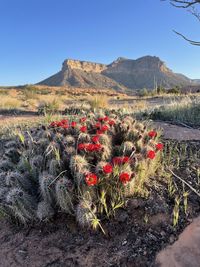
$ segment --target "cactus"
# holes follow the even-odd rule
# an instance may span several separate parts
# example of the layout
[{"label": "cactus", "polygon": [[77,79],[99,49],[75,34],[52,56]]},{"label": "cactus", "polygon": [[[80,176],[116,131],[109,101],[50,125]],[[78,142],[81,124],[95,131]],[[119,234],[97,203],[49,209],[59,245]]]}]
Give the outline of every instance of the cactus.
[{"label": "cactus", "polygon": [[110,160],[111,156],[111,150],[109,146],[104,145],[103,147],[102,145],[102,149],[101,156],[100,157],[102,161],[106,161]]},{"label": "cactus", "polygon": [[129,156],[133,155],[133,154],[136,150],[136,149],[133,142],[127,141],[126,141],[121,145],[120,150],[121,154],[125,156]]},{"label": "cactus", "polygon": [[[99,222],[97,216],[103,214],[109,216],[114,213],[115,209],[125,203],[125,198],[138,194],[140,188],[143,189],[146,179],[156,171],[160,159],[157,138],[154,131],[149,132],[146,126],[135,121],[132,116],[124,115],[124,111],[107,111],[95,114],[90,112],[86,118],[75,118],[74,123],[64,120],[52,123],[49,127],[39,126],[28,131],[18,133],[18,137],[5,143],[0,164],[0,204],[8,215],[18,218],[23,223],[35,220],[48,220],[58,212],[70,213],[74,215],[81,226],[86,227]],[[149,150],[152,154],[148,154]]]},{"label": "cactus", "polygon": [[5,158],[2,160],[0,160],[0,171],[9,171],[14,169],[15,167],[15,165],[11,162],[9,158]]},{"label": "cactus", "polygon": [[34,198],[26,193],[20,188],[16,187],[16,188],[11,189],[7,195],[6,200],[7,207],[8,207],[11,213],[12,214],[21,222],[24,224],[25,224],[30,220],[35,220],[36,201],[35,200]]},{"label": "cactus", "polygon": [[11,140],[7,142],[6,142],[4,146],[6,150],[7,149],[14,148],[18,148],[21,146],[15,141],[17,140]]},{"label": "cactus", "polygon": [[55,178],[55,177],[46,172],[43,172],[40,176],[39,178],[40,190],[42,196],[45,201],[51,204],[54,204],[55,200],[54,184],[52,184],[52,183]]},{"label": "cactus", "polygon": [[95,173],[99,174],[97,175],[102,175],[103,173],[103,167],[108,163],[105,161],[102,161],[98,162],[98,163],[95,168]]},{"label": "cactus", "polygon": [[56,177],[61,171],[61,162],[55,159],[52,159],[51,161],[50,159],[48,171],[50,175],[52,175]]},{"label": "cactus", "polygon": [[89,143],[91,140],[91,138],[89,134],[85,133],[80,133],[78,137],[78,142],[81,143]]},{"label": "cactus", "polygon": [[103,145],[108,146],[110,149],[111,143],[111,138],[107,135],[105,134],[101,134],[99,137],[99,142]]},{"label": "cactus", "polygon": [[55,212],[51,205],[46,201],[42,201],[38,203],[36,214],[37,218],[41,221],[46,221],[53,217],[55,213]]},{"label": "cactus", "polygon": [[73,198],[74,198],[73,194],[74,186],[71,180],[68,178],[63,177],[56,182],[56,187],[55,185],[56,191],[56,196],[57,202],[61,209],[67,213],[72,214],[74,209],[73,202]]},{"label": "cactus", "polygon": [[76,155],[72,156],[72,157],[70,161],[70,168],[73,175],[76,175],[76,173],[82,173],[85,169],[89,169],[89,164],[85,158],[79,155]]},{"label": "cactus", "polygon": [[27,177],[23,175],[16,171],[12,171],[14,172],[9,172],[7,173],[5,181],[6,185],[6,186],[13,187],[19,187],[27,191],[32,187],[32,184],[30,180],[25,178]]},{"label": "cactus", "polygon": [[20,155],[19,150],[17,148],[13,147],[14,148],[9,148],[5,150],[5,156],[11,160],[11,162],[15,163],[15,164],[19,161]]},{"label": "cactus", "polygon": [[0,188],[4,187],[5,185],[6,187],[6,178],[7,172],[2,171],[1,173],[0,171]]},{"label": "cactus", "polygon": [[71,135],[67,135],[64,139],[63,141],[64,145],[69,146],[74,146],[75,144],[75,138]]},{"label": "cactus", "polygon": [[81,227],[87,227],[87,228],[91,227],[91,223],[94,218],[95,218],[96,210],[96,206],[91,202],[87,200],[81,200],[77,206],[76,209],[76,219],[78,223]]}]

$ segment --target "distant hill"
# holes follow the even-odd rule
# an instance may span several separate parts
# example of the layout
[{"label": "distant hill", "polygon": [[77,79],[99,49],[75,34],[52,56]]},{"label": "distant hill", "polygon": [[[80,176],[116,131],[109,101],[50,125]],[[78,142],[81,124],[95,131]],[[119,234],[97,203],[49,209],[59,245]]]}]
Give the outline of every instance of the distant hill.
[{"label": "distant hill", "polygon": [[166,88],[170,88],[177,85],[182,86],[191,85],[197,83],[185,76],[184,75],[175,73],[166,66],[164,62],[157,57],[151,56],[147,56],[134,60],[120,57],[109,65],[84,61],[66,59],[63,63],[61,71],[46,79],[38,83],[39,85],[58,86],[68,86],[84,88],[91,88],[106,89],[110,88],[119,91],[123,91],[146,88],[148,89],[152,89],[156,86],[161,85]]}]

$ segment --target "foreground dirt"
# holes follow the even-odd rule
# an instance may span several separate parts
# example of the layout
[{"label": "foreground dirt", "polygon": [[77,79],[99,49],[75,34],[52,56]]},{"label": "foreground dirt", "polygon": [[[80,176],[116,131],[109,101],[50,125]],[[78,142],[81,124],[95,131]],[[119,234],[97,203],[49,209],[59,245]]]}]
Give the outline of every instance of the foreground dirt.
[{"label": "foreground dirt", "polygon": [[166,139],[176,140],[181,141],[200,140],[200,130],[196,129],[188,128],[183,126],[175,125],[169,123],[161,122],[153,122],[153,125],[157,128],[161,128],[163,132],[163,137]]},{"label": "foreground dirt", "polygon": [[103,220],[102,225],[106,233],[106,236],[100,231],[93,232],[81,229],[77,226],[73,218],[60,215],[52,221],[25,227],[13,225],[4,219],[0,220],[0,266],[5,267],[68,267],[89,267],[98,266],[103,267],[107,266],[132,267],[147,267],[154,266],[156,254],[168,244],[172,244],[183,230],[199,212],[200,202],[191,194],[188,205],[188,215],[186,218],[182,212],[180,214],[179,225],[175,228],[172,227],[172,216],[173,200],[168,197],[167,186],[163,184],[156,183],[156,187],[151,186],[151,197],[147,199],[131,199],[127,204],[127,209],[118,210],[115,217],[109,222]]}]

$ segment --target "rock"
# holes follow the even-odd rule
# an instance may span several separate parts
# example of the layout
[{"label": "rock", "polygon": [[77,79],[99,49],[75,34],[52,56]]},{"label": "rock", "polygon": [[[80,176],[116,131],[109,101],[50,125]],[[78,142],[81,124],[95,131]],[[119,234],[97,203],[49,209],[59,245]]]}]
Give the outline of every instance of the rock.
[{"label": "rock", "polygon": [[200,265],[200,249],[199,251],[200,243],[200,217],[199,217],[193,221],[183,232],[179,237],[178,239],[173,245],[169,246],[158,254],[156,258],[155,265],[155,266],[164,267],[199,267]]}]

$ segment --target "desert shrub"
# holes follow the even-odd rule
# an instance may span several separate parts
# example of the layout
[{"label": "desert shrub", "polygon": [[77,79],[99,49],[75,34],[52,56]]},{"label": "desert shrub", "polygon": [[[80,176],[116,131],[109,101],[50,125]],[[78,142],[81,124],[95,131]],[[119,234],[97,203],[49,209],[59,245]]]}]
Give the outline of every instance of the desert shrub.
[{"label": "desert shrub", "polygon": [[175,86],[175,87],[167,90],[166,92],[169,94],[180,94],[181,92],[181,90],[179,86]]},{"label": "desert shrub", "polygon": [[177,123],[184,123],[193,126],[199,126],[200,124],[200,105],[198,102],[189,100],[188,98],[187,102],[186,100],[173,103],[170,105],[161,107],[156,109],[151,113],[150,118],[155,120],[157,119],[167,121],[171,121]]},{"label": "desert shrub", "polygon": [[142,97],[149,96],[149,91],[145,88],[141,89],[139,92],[139,96]]},{"label": "desert shrub", "polygon": [[9,95],[1,95],[0,108],[3,109],[15,109],[20,108],[22,103],[21,102],[20,100]]},{"label": "desert shrub", "polygon": [[4,213],[9,217],[24,223],[50,219],[56,213],[61,212],[73,215],[81,226],[95,228],[99,225],[103,229],[100,223],[100,219],[105,217],[110,218],[115,214],[116,209],[125,206],[127,198],[134,196],[146,196],[150,176],[154,175],[160,164],[160,151],[164,147],[159,141],[159,136],[155,130],[150,130],[144,125],[136,121],[130,116],[112,113],[108,116],[104,114],[95,114],[90,112],[87,117],[76,116],[74,122],[64,119],[52,122],[48,127],[43,126],[32,129],[26,132],[19,132],[14,140],[6,142],[4,155],[0,163],[0,205]]},{"label": "desert shrub", "polygon": [[60,105],[57,99],[54,99],[50,101],[40,101],[38,105],[38,112],[40,115],[49,114],[53,114],[59,111],[59,107]]},{"label": "desert shrub", "polygon": [[0,95],[8,95],[9,91],[8,89],[0,89]]},{"label": "desert shrub", "polygon": [[109,107],[108,106],[108,96],[104,95],[96,95],[91,97],[90,97],[88,102],[89,102],[90,105],[92,109],[105,108]]}]

